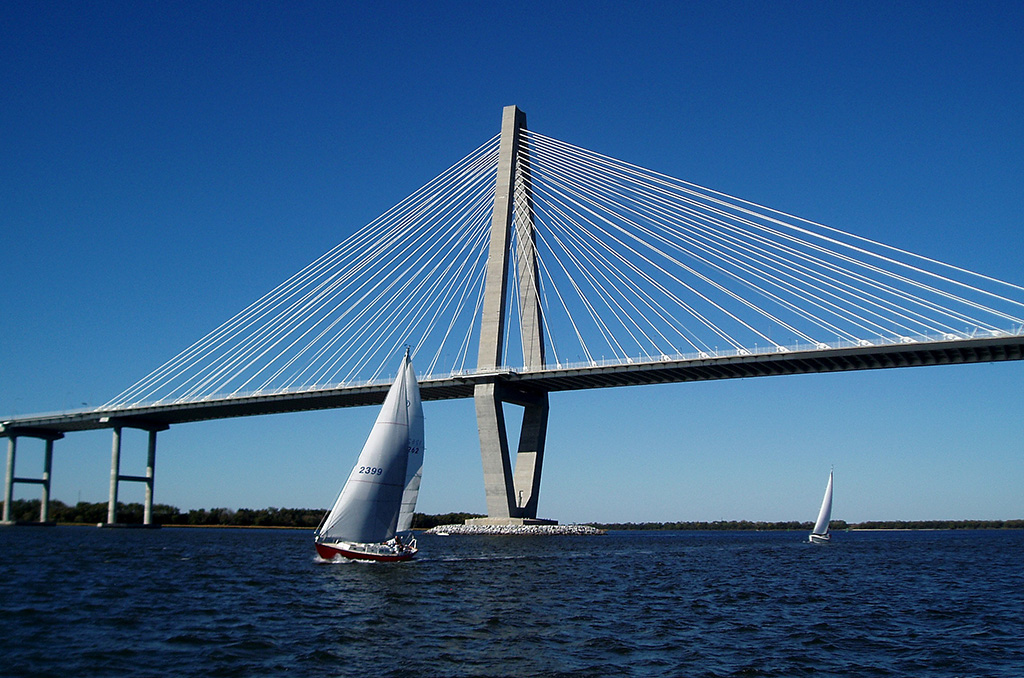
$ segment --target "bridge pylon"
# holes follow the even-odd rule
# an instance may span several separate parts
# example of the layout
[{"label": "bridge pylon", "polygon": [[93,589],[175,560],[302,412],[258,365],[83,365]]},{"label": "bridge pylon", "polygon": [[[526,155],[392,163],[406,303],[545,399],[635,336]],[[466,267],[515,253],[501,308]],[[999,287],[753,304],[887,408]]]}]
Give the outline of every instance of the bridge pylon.
[{"label": "bridge pylon", "polygon": [[[537,522],[537,507],[549,409],[547,391],[512,386],[502,380],[501,367],[504,340],[508,280],[510,272],[509,254],[514,230],[515,237],[523,359],[526,369],[542,367],[545,363],[543,329],[538,290],[533,205],[529,169],[518,162],[520,146],[525,142],[521,133],[526,127],[526,115],[514,105],[503,108],[503,114],[481,323],[477,370],[483,373],[493,373],[493,377],[475,387],[474,394],[482,458],[488,517],[474,522],[491,523]],[[503,404],[514,404],[525,408],[514,469],[510,458]]]}]

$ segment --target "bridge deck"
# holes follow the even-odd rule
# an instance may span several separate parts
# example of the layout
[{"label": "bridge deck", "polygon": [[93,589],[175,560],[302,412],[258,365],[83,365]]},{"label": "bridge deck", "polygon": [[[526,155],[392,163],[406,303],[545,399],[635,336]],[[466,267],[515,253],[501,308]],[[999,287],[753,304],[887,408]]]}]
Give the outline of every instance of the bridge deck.
[{"label": "bridge deck", "polygon": [[[772,353],[679,360],[660,360],[622,364],[547,369],[529,372],[499,371],[421,381],[422,400],[440,400],[472,397],[476,384],[498,381],[513,390],[548,392],[764,376],[1019,360],[1024,359],[1024,335],[1002,337]],[[117,410],[96,410],[57,414],[21,416],[0,422],[0,435],[50,435],[72,431],[100,429],[116,426],[162,428],[168,425],[214,419],[381,404],[387,391],[388,383],[313,391],[246,396],[181,403],[144,406]]]}]

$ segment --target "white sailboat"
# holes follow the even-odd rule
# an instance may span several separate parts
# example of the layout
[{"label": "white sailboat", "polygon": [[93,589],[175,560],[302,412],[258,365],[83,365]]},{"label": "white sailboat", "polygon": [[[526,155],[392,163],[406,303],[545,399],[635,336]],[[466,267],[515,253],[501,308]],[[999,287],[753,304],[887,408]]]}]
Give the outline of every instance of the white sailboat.
[{"label": "white sailboat", "polygon": [[418,552],[415,539],[401,534],[410,529],[420,484],[424,444],[424,423],[418,384],[407,349],[400,370],[386,397],[376,421],[358,458],[332,509],[316,533],[314,541],[317,553],[324,559],[332,559],[338,556],[357,560],[398,561],[411,559]]},{"label": "white sailboat", "polygon": [[822,503],[814,528],[809,536],[809,541],[813,543],[826,543],[830,541],[830,526],[832,506],[833,482],[833,473],[831,469]]}]

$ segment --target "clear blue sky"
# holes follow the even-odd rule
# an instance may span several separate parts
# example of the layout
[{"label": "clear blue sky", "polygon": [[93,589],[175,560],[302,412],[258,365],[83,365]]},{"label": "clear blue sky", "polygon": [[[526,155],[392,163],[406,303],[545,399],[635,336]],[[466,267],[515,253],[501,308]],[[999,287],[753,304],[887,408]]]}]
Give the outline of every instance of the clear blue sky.
[{"label": "clear blue sky", "polygon": [[[53,411],[105,402],[497,133],[503,105],[518,104],[538,132],[690,181],[1020,284],[1024,243],[1024,3],[919,2],[550,3],[0,2],[0,415]],[[836,519],[1024,518],[1024,429],[1020,387],[1024,363],[997,364],[773,378],[554,394],[539,513],[564,521],[814,519],[830,465],[836,468]],[[377,413],[366,408],[183,425],[159,436],[156,501],[186,508],[326,507],[332,502]],[[472,402],[426,403],[427,455],[419,509],[427,513],[486,510]],[[64,501],[107,501],[110,432],[71,434],[55,444],[53,495]],[[40,441],[20,439],[17,474],[38,477],[43,463]],[[142,474],[146,454],[143,433],[127,433],[122,473]],[[121,499],[140,502],[142,488],[124,484]],[[36,486],[19,486],[16,497],[38,497]]]}]

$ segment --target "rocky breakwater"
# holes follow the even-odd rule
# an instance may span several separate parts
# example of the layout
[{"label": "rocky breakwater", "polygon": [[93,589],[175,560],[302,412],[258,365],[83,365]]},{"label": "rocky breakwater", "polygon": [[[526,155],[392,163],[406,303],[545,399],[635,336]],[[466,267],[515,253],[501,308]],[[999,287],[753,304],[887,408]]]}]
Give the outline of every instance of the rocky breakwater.
[{"label": "rocky breakwater", "polygon": [[454,524],[437,526],[426,530],[426,534],[451,535],[505,535],[526,536],[549,535],[602,535],[606,531],[587,525],[458,525]]}]

